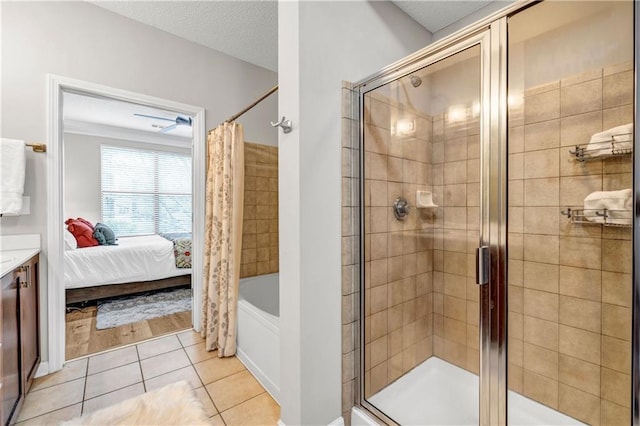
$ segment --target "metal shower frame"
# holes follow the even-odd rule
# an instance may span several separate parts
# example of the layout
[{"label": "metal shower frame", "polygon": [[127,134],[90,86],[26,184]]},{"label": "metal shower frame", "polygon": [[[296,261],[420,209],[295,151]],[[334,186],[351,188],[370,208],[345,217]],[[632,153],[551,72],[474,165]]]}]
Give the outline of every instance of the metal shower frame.
[{"label": "metal shower frame", "polygon": [[[420,69],[475,45],[481,45],[482,90],[481,151],[481,222],[479,246],[488,245],[490,253],[490,285],[480,287],[482,299],[480,314],[480,425],[507,425],[507,319],[506,314],[507,260],[507,161],[507,18],[540,2],[535,0],[523,0],[509,6],[447,37],[442,39],[370,76],[355,83],[351,101],[353,118],[361,118],[364,110],[364,94],[399,78],[408,76]],[[640,288],[638,272],[640,265],[640,157],[633,154],[634,171],[633,186],[635,206],[633,240],[633,284],[631,425],[640,426]],[[360,214],[359,245],[360,279],[360,301],[358,339],[358,369],[355,403],[388,424],[397,424],[364,399],[364,335],[361,331],[364,325],[364,200],[364,120],[359,120],[359,131],[353,135],[353,145],[360,148],[359,204]],[[640,43],[636,42],[634,48],[634,111],[635,123],[640,124],[638,71],[640,52]],[[640,4],[634,0],[634,40],[640,40]],[[640,133],[636,124],[634,154]],[[493,313],[487,306],[493,302]]]}]

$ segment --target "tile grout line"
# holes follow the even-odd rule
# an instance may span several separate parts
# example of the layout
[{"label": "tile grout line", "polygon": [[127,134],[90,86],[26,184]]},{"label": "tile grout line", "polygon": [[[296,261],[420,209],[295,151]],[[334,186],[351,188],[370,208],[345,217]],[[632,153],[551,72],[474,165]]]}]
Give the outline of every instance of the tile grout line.
[{"label": "tile grout line", "polygon": [[94,396],[90,398],[86,398],[86,385],[89,376],[85,376],[85,390],[83,396],[83,412],[84,410],[84,402],[90,400],[121,390],[139,383],[143,383],[143,389],[144,387],[144,380],[141,369],[140,361],[138,360],[126,364],[107,369],[91,375],[91,376],[95,376],[99,374],[108,372],[118,368],[126,367],[137,363],[139,368],[141,379],[140,381],[108,391]]},{"label": "tile grout line", "polygon": [[[53,385],[30,391],[29,394],[45,390],[57,386],[77,380],[83,380],[83,393],[82,398],[80,401],[51,410],[24,420],[20,423],[39,417],[67,408],[80,404],[80,414],[84,415],[84,405],[85,401],[103,396],[113,392],[119,391],[127,387],[132,386],[138,383],[142,383],[146,394],[146,386],[141,369],[141,363],[137,347],[138,343],[134,343],[123,347],[114,348],[114,349],[95,354],[90,354],[86,356],[66,361],[67,362],[72,362],[81,361],[83,358],[87,360],[85,371],[83,376],[67,380]],[[86,399],[86,395],[87,383],[89,375],[89,364],[90,358],[105,353],[114,352],[131,346],[135,346],[136,348],[137,360],[129,363],[103,370],[91,375],[94,375],[109,371],[121,367],[127,366],[137,362],[139,366],[142,380],[139,382],[98,395],[92,398]],[[173,334],[176,335],[190,330],[184,330]],[[157,340],[163,337],[168,337],[168,335],[159,337],[158,339],[149,339],[152,340]],[[214,405],[218,415],[220,413]],[[178,339],[181,345],[183,343]]]},{"label": "tile grout line", "polygon": [[139,363],[139,361],[137,360],[128,363],[116,366],[90,374],[87,374],[87,379],[89,376],[93,376],[110,371],[118,368],[127,366],[135,363]]},{"label": "tile grout line", "polygon": [[30,421],[39,417],[41,417],[52,413],[57,411],[71,407],[78,404],[82,404],[82,402],[77,402],[49,411],[48,411],[37,416],[32,417],[28,418],[16,423],[16,425],[20,425],[26,423],[24,422]]},{"label": "tile grout line", "polygon": [[93,397],[88,399],[82,402],[90,401],[116,392],[122,391],[122,390],[136,385],[142,383],[142,381],[138,382],[136,382],[126,386],[116,389],[110,391]]},{"label": "tile grout line", "polygon": [[[224,419],[222,415],[223,412],[219,410],[214,400],[209,393],[207,386],[232,376],[236,374],[242,373],[242,371],[239,371],[220,378],[212,382],[205,385],[204,382],[198,373],[195,367],[196,364],[204,363],[209,360],[204,360],[194,364],[191,358],[187,355],[187,356],[193,369],[195,370],[198,377],[203,386],[204,389],[207,394],[212,402],[217,413],[224,424],[226,425],[226,421]],[[257,395],[232,406],[227,408],[225,412],[231,409],[263,394],[267,392],[262,385],[258,382],[263,391]],[[253,378],[253,374],[248,370],[244,364],[242,364],[243,368],[243,371],[247,371]],[[198,342],[194,345],[189,346],[195,346],[199,344]],[[238,359],[237,358],[234,354],[234,358]],[[183,344],[183,350],[185,347]],[[269,395],[270,399],[272,397]],[[179,342],[182,344],[182,341]]]},{"label": "tile grout line", "polygon": [[[221,413],[213,400],[213,399],[206,388],[206,386],[195,368],[195,365],[189,356],[186,350],[187,347],[196,346],[201,342],[190,345],[185,346],[181,339],[176,334],[176,338],[181,346],[182,351],[184,352],[187,357],[189,361],[189,367],[193,368],[194,372],[195,372],[202,387],[213,405],[216,412],[212,417],[217,415],[221,415]],[[180,368],[162,374],[154,377],[160,377],[167,374],[180,370]],[[148,359],[168,353],[173,352],[178,350],[177,348],[176,350],[167,352],[150,357],[144,359]],[[145,386],[145,393],[146,391],[146,380],[143,376],[143,386]],[[205,362],[205,360],[200,362]],[[154,378],[149,378],[150,380]],[[137,344],[136,349],[137,351]]]},{"label": "tile grout line", "polygon": [[71,362],[90,358],[90,357],[104,354],[127,348],[141,344],[173,336],[184,333],[188,331],[193,331],[193,328],[190,328],[171,332],[157,336],[154,336],[147,339],[136,342],[128,343],[103,350],[93,353],[89,353],[70,359],[64,361],[66,362]]},{"label": "tile grout line", "polygon": [[84,412],[84,406],[86,391],[88,379],[89,373],[88,375],[89,367],[89,363],[90,357],[87,357],[87,362],[84,379],[84,385],[82,398],[81,405],[81,410],[80,415],[82,416]]},{"label": "tile grout line", "polygon": [[[142,373],[140,355],[138,349],[138,344],[134,344],[136,350],[137,360],[130,363],[114,367],[95,373],[94,375],[112,370],[121,367],[127,366],[137,362],[140,370],[142,381],[121,388],[115,389],[92,398],[86,399],[87,384],[89,375],[89,361],[95,354],[87,356],[87,363],[84,376],[76,379],[68,380],[59,384],[58,385],[72,381],[82,379],[84,380],[82,401],[52,410],[31,418],[43,416],[62,409],[70,407],[77,404],[81,404],[81,415],[84,414],[85,407],[84,406],[86,401],[116,392],[139,383],[143,384],[144,391],[146,394],[146,382]],[[202,379],[196,369],[196,373],[198,379],[212,403],[217,413],[210,417],[220,416],[220,420],[226,425],[222,413],[218,408],[213,400]],[[267,392],[262,385],[260,385],[262,392],[248,399],[238,403],[224,410],[225,412],[257,397]],[[209,385],[243,372],[246,371],[252,373],[242,364],[243,370],[231,373],[212,382]],[[185,351],[187,347],[183,343],[177,336],[176,332],[176,336],[189,362],[190,366],[195,370],[195,364]],[[145,359],[148,359],[169,353],[174,351],[168,351],[170,352],[161,353]],[[176,369],[157,376],[158,377],[180,369]],[[114,349],[114,351],[126,348],[124,347]],[[209,360],[204,360],[197,363],[198,364],[205,362]],[[42,389],[46,389],[57,385],[53,385]],[[189,346],[195,346],[200,343],[197,343]]]},{"label": "tile grout line", "polygon": [[[202,378],[195,367],[195,365],[187,353],[187,358],[189,359],[190,365],[193,369],[198,377],[205,391],[212,403],[216,411],[216,415],[220,415],[221,420],[222,419],[222,415],[215,402],[211,396]],[[186,354],[186,348],[183,344],[183,349]],[[206,343],[204,348],[205,352],[210,352],[206,350]],[[195,346],[203,342],[198,343],[190,346]],[[204,360],[203,363],[208,360]],[[223,419],[223,423],[226,424]],[[182,341],[179,342],[182,344]],[[215,382],[211,382],[210,384]]]},{"label": "tile grout line", "polygon": [[[221,412],[218,408],[215,402],[211,396],[211,395],[206,387],[206,386],[203,385],[203,388],[205,392],[211,401],[216,411],[216,413],[213,417],[216,415],[219,415],[222,420],[222,418]],[[227,424],[223,421],[223,422],[225,425]]]},{"label": "tile grout line", "polygon": [[[81,414],[82,412],[82,406],[84,399],[84,388],[86,388],[86,369],[84,377],[79,377],[72,379],[56,384],[39,389],[35,390],[29,390],[28,394],[36,393],[57,386],[74,381],[84,379],[83,390],[83,397],[81,401],[73,403],[48,411],[37,416],[32,417],[23,420],[18,423],[23,423],[29,420],[49,414],[56,411],[70,407],[77,404],[81,404]],[[87,363],[87,370],[88,368],[88,361]]]},{"label": "tile grout line", "polygon": [[[272,398],[265,389],[264,391],[247,399],[228,408],[224,410],[224,412],[228,412],[228,411],[241,405],[258,397],[262,395],[267,394],[271,400]],[[222,416],[223,412],[219,412],[222,419]]]},{"label": "tile grout line", "polygon": [[136,353],[138,359],[137,360],[138,365],[142,381],[142,382],[144,393],[147,393],[146,384],[146,383],[143,372],[142,372],[140,355],[139,353],[138,346],[136,343],[135,347]]}]

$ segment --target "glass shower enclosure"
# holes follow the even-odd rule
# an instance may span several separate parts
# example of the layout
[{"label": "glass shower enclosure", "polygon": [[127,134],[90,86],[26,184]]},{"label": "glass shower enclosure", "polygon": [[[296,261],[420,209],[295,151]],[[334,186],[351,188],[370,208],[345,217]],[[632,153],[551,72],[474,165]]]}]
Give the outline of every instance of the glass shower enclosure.
[{"label": "glass shower enclosure", "polygon": [[359,404],[386,423],[431,425],[456,424],[629,424],[632,417],[633,198],[634,92],[634,2],[543,2],[515,6],[453,38],[430,46],[356,85],[359,107],[360,138],[361,276]]}]

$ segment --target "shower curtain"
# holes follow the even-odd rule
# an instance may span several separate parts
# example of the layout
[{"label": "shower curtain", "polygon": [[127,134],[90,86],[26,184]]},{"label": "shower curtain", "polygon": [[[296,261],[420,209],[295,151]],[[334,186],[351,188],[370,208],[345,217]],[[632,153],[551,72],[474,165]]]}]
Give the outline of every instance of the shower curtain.
[{"label": "shower curtain", "polygon": [[237,307],[242,231],[244,192],[244,143],[242,126],[234,122],[224,122],[208,135],[206,197],[205,252],[204,266],[202,335],[205,339],[205,346],[208,351],[218,349],[218,357],[232,356],[236,353]]}]

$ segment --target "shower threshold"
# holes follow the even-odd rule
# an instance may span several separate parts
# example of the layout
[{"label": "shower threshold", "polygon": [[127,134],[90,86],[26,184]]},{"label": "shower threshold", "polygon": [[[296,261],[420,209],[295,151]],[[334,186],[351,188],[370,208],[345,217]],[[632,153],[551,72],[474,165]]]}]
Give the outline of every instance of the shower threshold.
[{"label": "shower threshold", "polygon": [[[401,425],[479,425],[478,411],[479,391],[478,376],[454,365],[435,357],[431,357],[393,383],[369,398],[370,402],[389,417]],[[521,426],[558,425],[585,425],[570,417],[514,392],[508,391],[508,424]]]}]

